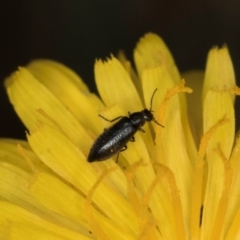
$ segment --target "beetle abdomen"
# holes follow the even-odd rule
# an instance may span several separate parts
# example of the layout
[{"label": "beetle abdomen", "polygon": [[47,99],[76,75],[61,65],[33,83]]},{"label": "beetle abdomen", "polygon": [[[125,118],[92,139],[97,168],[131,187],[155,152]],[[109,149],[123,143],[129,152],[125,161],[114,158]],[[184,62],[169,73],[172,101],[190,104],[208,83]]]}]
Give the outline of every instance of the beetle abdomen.
[{"label": "beetle abdomen", "polygon": [[129,140],[133,137],[137,130],[137,129],[130,121],[128,117],[123,117],[115,124],[109,128],[104,131],[96,140],[91,149],[89,154],[88,159],[89,162],[106,160],[107,159],[120,152],[126,145]]}]

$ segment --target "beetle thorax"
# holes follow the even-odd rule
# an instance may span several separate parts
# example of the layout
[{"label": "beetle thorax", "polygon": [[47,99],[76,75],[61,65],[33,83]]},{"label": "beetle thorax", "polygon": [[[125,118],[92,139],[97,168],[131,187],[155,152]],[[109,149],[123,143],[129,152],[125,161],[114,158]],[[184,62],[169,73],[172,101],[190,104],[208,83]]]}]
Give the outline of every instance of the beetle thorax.
[{"label": "beetle thorax", "polygon": [[138,128],[144,125],[145,123],[144,117],[143,116],[141,112],[134,112],[136,113],[132,113],[129,118],[130,118],[131,123]]},{"label": "beetle thorax", "polygon": [[130,115],[130,120],[134,126],[135,125],[137,127],[142,127],[145,123],[147,121],[152,121],[153,117],[152,113],[147,109],[144,109],[144,110],[140,112],[136,112]]}]

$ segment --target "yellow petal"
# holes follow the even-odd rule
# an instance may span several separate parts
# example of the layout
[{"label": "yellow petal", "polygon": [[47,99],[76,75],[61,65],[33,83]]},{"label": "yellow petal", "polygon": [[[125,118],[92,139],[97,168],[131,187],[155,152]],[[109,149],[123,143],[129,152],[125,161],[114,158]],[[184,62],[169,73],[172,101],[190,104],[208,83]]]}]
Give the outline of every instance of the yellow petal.
[{"label": "yellow petal", "polygon": [[[164,65],[160,65],[158,66],[148,67],[143,70],[142,77],[142,84],[144,96],[145,103],[148,108],[150,108],[150,100],[152,96],[153,92],[156,88],[158,89],[154,97],[152,111],[157,110],[164,98],[167,91],[175,85],[172,80],[172,79],[166,70],[165,66]],[[165,122],[161,124],[165,125]]]},{"label": "yellow petal", "polygon": [[[1,140],[0,143],[0,185],[1,187],[0,196],[5,199],[16,204],[18,204],[24,207],[39,208],[39,204],[29,195],[28,189],[28,185],[32,176],[32,172],[30,167],[17,150],[17,142],[27,146],[27,143],[22,141],[5,140]],[[47,168],[41,167],[40,162],[37,158],[35,154],[29,150],[27,154],[31,159],[36,167],[37,167],[43,171]]]},{"label": "yellow petal", "polygon": [[[184,84],[180,84],[169,90],[166,95],[164,99],[166,107],[165,122],[165,129],[160,129],[161,131],[157,131],[156,140],[156,144],[157,158],[159,162],[167,166],[174,174],[176,179],[177,187],[180,192],[180,196],[183,209],[185,228],[188,228],[189,219],[188,218],[190,214],[190,196],[192,177],[192,170],[194,164],[196,160],[189,157],[187,150],[189,146],[189,142],[185,141],[185,133],[186,129],[182,126],[181,116],[178,99],[175,95],[179,92],[184,91],[188,92],[191,89],[184,87]],[[184,167],[184,171],[181,170],[183,165]]]},{"label": "yellow petal", "polygon": [[232,153],[230,161],[231,167],[233,171],[233,177],[232,184],[231,195],[229,199],[229,203],[228,208],[225,225],[224,231],[228,231],[231,226],[233,222],[237,212],[239,211],[240,205],[240,193],[239,189],[240,183],[240,173],[239,175],[240,169],[240,160],[239,162],[240,156],[240,142],[239,135],[236,140],[236,143]]},{"label": "yellow petal", "polygon": [[[89,92],[88,86],[85,83],[75,72],[66,66],[58,62],[52,60],[46,59],[39,59],[33,61],[28,64],[27,68],[31,71],[35,72],[40,75],[44,74],[43,72],[44,68],[49,78],[50,76],[48,75],[52,75],[52,77],[56,74],[58,76],[70,82],[78,89],[83,92]],[[59,84],[58,79],[54,79],[52,78],[52,81],[57,81]]]},{"label": "yellow petal", "polygon": [[[227,47],[224,47],[219,49],[215,47],[209,52],[207,60],[206,70],[204,79],[203,92],[203,99],[204,99],[206,95],[208,90],[212,88],[222,89],[224,88],[229,89],[235,86],[235,76],[232,62]],[[234,98],[234,96],[231,97]]]},{"label": "yellow petal", "polygon": [[203,135],[203,120],[202,113],[203,115],[202,108],[202,92],[203,84],[204,72],[199,70],[192,70],[194,71],[190,71],[183,73],[183,77],[186,81],[189,87],[193,89],[193,93],[192,94],[188,94],[186,95],[188,111],[188,118],[189,122],[194,138],[197,147],[199,145],[201,136]]},{"label": "yellow petal", "polygon": [[[19,140],[0,140],[0,183],[1,189],[0,194],[0,198],[26,209],[31,212],[52,222],[58,223],[60,225],[73,230],[74,231],[78,231],[79,227],[79,224],[69,221],[69,219],[60,216],[47,209],[42,205],[33,197],[29,191],[30,190],[30,186],[33,180],[37,171],[46,172],[50,172],[45,165],[42,164],[37,157],[32,151],[27,149],[29,147],[27,143]],[[27,162],[18,152],[16,144],[17,142],[26,147],[24,150],[34,167],[34,173]]]},{"label": "yellow petal", "polygon": [[130,76],[137,90],[141,97],[142,97],[142,88],[141,83],[137,74],[133,68],[130,61],[129,61],[125,55],[126,54],[122,51],[119,51],[118,56],[117,54],[118,59],[121,63],[127,72]]},{"label": "yellow petal", "polygon": [[[27,186],[29,183],[31,175],[27,172],[7,162],[6,161],[5,163],[3,159],[0,159],[0,185],[1,187],[0,196],[5,199],[12,202],[17,203],[22,206],[25,207],[29,207],[31,204],[33,208],[37,206],[37,205],[35,200],[29,195],[28,191]],[[17,161],[17,157],[13,157],[10,153],[6,156],[13,158],[11,159]]]},{"label": "yellow petal", "polygon": [[58,100],[47,88],[34,78],[34,77],[26,68],[22,68],[12,76],[8,78],[6,82],[7,90],[10,100],[21,119],[28,129],[32,129],[39,121],[55,127],[62,131],[72,140],[77,146],[81,146],[82,150],[87,153],[92,142],[91,138],[89,136],[84,128],[62,104]]},{"label": "yellow petal", "polygon": [[81,79],[74,73],[66,67],[56,62],[48,60],[35,60],[28,65],[27,68],[39,82],[45,86],[76,118],[79,122],[96,133],[100,131],[99,125],[96,124],[97,120],[97,113],[96,109],[88,99],[90,94],[88,89]]},{"label": "yellow petal", "polygon": [[34,214],[23,209],[18,206],[0,200],[0,210],[1,214],[0,223],[0,235],[6,237],[6,239],[17,239],[21,240],[30,239],[73,239],[73,240],[78,239],[88,239],[91,235],[87,232],[75,232],[57,225],[45,220],[45,219],[41,218]]},{"label": "yellow petal", "polygon": [[126,111],[135,112],[133,111],[141,110],[143,107],[138,94],[130,77],[125,70],[121,64],[117,59],[112,56],[111,59],[108,59],[107,62],[97,61],[94,68],[97,87],[102,99],[107,106],[114,104],[116,104]]},{"label": "yellow petal", "polygon": [[[86,200],[84,196],[80,194],[69,186],[64,183],[57,178],[49,174],[43,173],[39,173],[30,187],[30,191],[35,198],[48,209],[60,215],[68,218],[78,222],[82,226],[83,226],[90,231],[91,229],[88,222],[87,213],[85,208]],[[115,239],[134,239],[134,237],[130,238],[130,234],[137,234],[130,231],[130,229],[127,229],[121,221],[115,222],[112,221],[107,218],[94,209],[94,217],[106,234]],[[129,230],[129,233],[125,231]],[[61,196],[61,198],[58,197]]]},{"label": "yellow petal", "polygon": [[[83,194],[87,194],[97,179],[97,175],[91,166],[86,160],[86,158],[79,150],[76,146],[75,146],[59,132],[47,126],[42,125],[28,136],[28,140],[31,146],[40,159],[56,173],[80,190]],[[107,184],[101,184],[94,194],[93,201],[108,217],[117,222],[120,221],[127,229],[129,228],[137,232],[136,217],[135,217],[129,204],[123,196],[122,196],[111,187],[107,186]],[[117,208],[108,206],[114,206],[117,205]]]},{"label": "yellow petal", "polygon": [[32,162],[38,167],[44,168],[41,162],[33,152],[29,145],[26,141],[14,139],[0,139],[0,158],[2,162],[6,162],[9,164],[14,165],[22,169],[27,172],[31,172],[31,169],[29,165],[25,159],[20,155],[18,150],[17,149],[18,144],[19,146],[20,144],[22,148],[24,148],[27,154],[31,159]]},{"label": "yellow petal", "polygon": [[141,38],[134,51],[134,58],[136,65],[137,70],[140,77],[141,78],[143,70],[147,67],[154,66],[158,65],[156,64],[161,64],[165,66],[171,76],[171,77],[176,85],[177,84],[181,81],[180,75],[176,66],[173,58],[169,50],[164,42],[158,35],[152,33],[148,33],[150,34],[146,34],[143,38]]},{"label": "yellow petal", "polygon": [[[142,80],[144,97],[146,105],[150,107],[149,99],[151,99],[153,91],[157,88],[158,89],[154,97],[152,110],[155,111],[155,117],[157,120],[157,115],[156,113],[159,109],[160,105],[164,99],[167,93],[171,89],[176,85],[167,71],[166,66],[162,65],[157,66],[144,69],[142,76]],[[196,146],[193,139],[188,120],[186,108],[183,108],[182,104],[185,96],[180,94],[175,95],[169,102],[167,106],[166,113],[167,116],[165,117],[163,122],[160,121],[160,124],[164,125],[165,129],[163,129],[163,132],[167,132],[170,127],[171,127],[168,122],[168,118],[172,118],[167,115],[171,115],[171,111],[176,109],[180,112],[181,118],[179,120],[183,126],[184,132],[182,141],[184,141],[187,146],[186,150],[191,160],[194,162],[197,156]],[[154,129],[159,129],[160,127],[153,123]],[[189,94],[191,91],[189,88]]]},{"label": "yellow petal", "polygon": [[233,144],[235,127],[234,112],[232,98],[231,94],[227,91],[219,91],[209,90],[206,95],[203,107],[204,124],[203,128],[205,133],[209,129],[221,119],[225,119],[228,121],[218,128],[211,138],[208,144],[206,155],[208,166],[208,176],[205,196],[204,205],[204,210],[202,228],[202,233],[205,238],[209,238],[211,235],[213,224],[215,220],[218,203],[220,199],[223,190],[224,176],[224,166],[221,158],[216,152],[216,150],[219,146],[223,153],[226,158],[229,159]]}]

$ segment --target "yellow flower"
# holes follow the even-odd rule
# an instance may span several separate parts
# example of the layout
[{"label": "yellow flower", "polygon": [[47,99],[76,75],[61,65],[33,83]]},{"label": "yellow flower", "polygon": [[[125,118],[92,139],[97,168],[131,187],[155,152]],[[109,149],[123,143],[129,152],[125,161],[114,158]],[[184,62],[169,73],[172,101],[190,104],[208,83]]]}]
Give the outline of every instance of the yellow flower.
[{"label": "yellow flower", "polygon": [[[118,59],[112,57],[106,61],[96,61],[94,72],[97,86],[101,99],[91,93],[79,76],[65,66],[50,60],[36,60],[15,72],[6,80],[5,84],[11,103],[28,130],[27,137],[28,142],[18,140],[0,139],[0,239],[120,239],[152,239],[171,240],[224,239],[229,240],[240,239],[240,219],[240,139],[235,140],[234,95],[239,95],[240,90],[235,85],[235,78],[232,64],[227,48],[214,48],[209,52],[205,74],[196,71],[186,73],[184,77],[191,88],[185,86],[172,57],[164,42],[156,34],[148,34],[139,41],[134,53],[137,74],[121,52]],[[149,108],[152,92],[158,88],[153,101],[154,118],[166,128],[153,123],[144,125],[145,133],[137,132],[134,143],[129,142],[127,151],[121,152],[117,164],[114,158],[100,162],[87,163],[87,157],[91,146],[96,138],[110,123],[98,117],[99,113],[108,119]]]}]

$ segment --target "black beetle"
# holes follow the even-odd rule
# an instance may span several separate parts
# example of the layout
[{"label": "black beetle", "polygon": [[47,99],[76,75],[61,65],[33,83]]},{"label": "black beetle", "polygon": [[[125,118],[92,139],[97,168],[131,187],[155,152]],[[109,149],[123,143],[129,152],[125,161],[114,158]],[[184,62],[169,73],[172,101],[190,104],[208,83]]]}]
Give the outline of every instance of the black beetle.
[{"label": "black beetle", "polygon": [[[141,128],[145,123],[153,121],[157,124],[164,127],[156,121],[152,113],[152,103],[154,95],[157,90],[156,88],[152,95],[150,105],[150,109],[145,109],[140,112],[128,113],[129,116],[120,116],[112,120],[109,120],[104,117],[100,115],[99,116],[105,120],[111,122],[115,122],[113,121],[120,120],[109,128],[104,130],[104,131],[96,140],[92,146],[90,152],[88,156],[88,162],[101,161],[105,160],[111,157],[116,154],[118,154],[122,151],[126,150],[128,141],[135,142],[134,134],[138,131],[146,132]],[[118,155],[117,158],[118,161]]]}]

